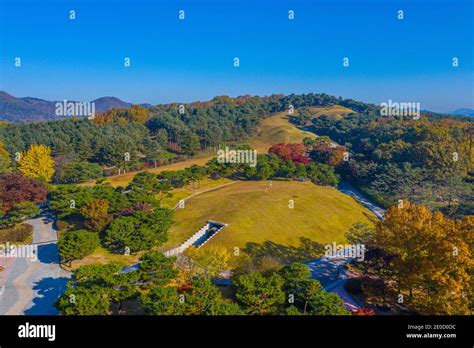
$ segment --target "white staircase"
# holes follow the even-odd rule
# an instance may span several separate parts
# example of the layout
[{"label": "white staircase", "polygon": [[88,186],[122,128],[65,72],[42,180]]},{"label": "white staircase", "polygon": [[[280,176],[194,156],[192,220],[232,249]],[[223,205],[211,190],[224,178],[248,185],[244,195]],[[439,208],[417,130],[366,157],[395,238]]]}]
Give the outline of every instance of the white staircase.
[{"label": "white staircase", "polygon": [[200,229],[183,243],[179,246],[175,248],[165,252],[164,255],[168,257],[173,256],[175,256],[182,253],[190,246],[200,238],[203,236],[210,226],[209,222]]},{"label": "white staircase", "polygon": [[220,228],[198,247],[199,248],[205,244],[224,227],[228,225],[223,223],[209,220],[205,225],[183,243],[179,246],[173,249],[167,251],[163,254],[168,257],[172,256],[176,256],[182,253],[189,247],[205,234],[208,229],[209,229],[211,224],[221,226]]}]

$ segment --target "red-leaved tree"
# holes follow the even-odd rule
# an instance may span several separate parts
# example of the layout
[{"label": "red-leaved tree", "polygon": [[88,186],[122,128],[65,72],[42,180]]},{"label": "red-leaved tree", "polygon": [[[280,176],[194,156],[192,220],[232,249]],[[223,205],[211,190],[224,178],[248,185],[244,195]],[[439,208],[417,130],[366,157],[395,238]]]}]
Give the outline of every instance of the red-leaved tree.
[{"label": "red-leaved tree", "polygon": [[10,174],[4,174],[0,175],[0,196],[1,208],[5,214],[19,203],[27,201],[35,203],[46,201],[47,193],[47,189],[46,185],[39,181],[34,179],[25,177],[18,173],[12,173]]},{"label": "red-leaved tree", "polygon": [[295,143],[293,144],[276,144],[270,147],[269,152],[274,154],[281,159],[285,160],[289,160],[295,163],[309,164],[310,160],[306,155],[307,150],[306,146],[302,143]]}]

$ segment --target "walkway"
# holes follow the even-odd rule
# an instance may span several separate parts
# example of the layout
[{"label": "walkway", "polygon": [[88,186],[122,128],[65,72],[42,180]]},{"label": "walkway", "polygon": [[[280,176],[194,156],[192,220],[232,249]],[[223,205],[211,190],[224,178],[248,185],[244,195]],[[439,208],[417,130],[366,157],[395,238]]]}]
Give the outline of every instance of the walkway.
[{"label": "walkway", "polygon": [[43,212],[40,216],[24,222],[33,226],[33,244],[37,249],[37,254],[30,255],[30,257],[14,258],[6,258],[0,257],[0,264],[6,268],[0,274],[0,315],[54,315],[59,313],[54,306],[55,300],[66,290],[66,284],[70,279],[70,272],[64,270],[60,267],[57,243],[57,234],[54,225],[54,217],[49,213]]}]

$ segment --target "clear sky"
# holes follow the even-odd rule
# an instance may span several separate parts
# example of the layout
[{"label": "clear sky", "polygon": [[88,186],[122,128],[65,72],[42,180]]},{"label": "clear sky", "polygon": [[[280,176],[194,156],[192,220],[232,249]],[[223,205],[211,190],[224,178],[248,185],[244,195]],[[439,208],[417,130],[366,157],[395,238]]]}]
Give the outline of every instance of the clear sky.
[{"label": "clear sky", "polygon": [[[474,107],[474,0],[165,0],[0,0],[0,89],[18,97],[31,96],[51,100],[90,100],[104,96],[115,96],[129,102],[142,103],[186,102],[209,99],[217,95],[259,95],[319,92],[376,103],[389,101],[420,102],[421,108],[443,112],[462,107]],[[233,57],[240,57],[240,68],[233,67]],[[125,56],[132,60],[129,69],[123,66]],[[69,20],[69,10],[76,10],[76,20]],[[178,10],[185,10],[185,20],[178,20]],[[397,10],[404,10],[404,20],[397,19]],[[288,20],[288,10],[294,10],[295,20]],[[457,69],[452,66],[453,56],[460,60]],[[15,57],[21,57],[21,68],[15,67]],[[343,57],[349,57],[349,67],[343,68]]]}]

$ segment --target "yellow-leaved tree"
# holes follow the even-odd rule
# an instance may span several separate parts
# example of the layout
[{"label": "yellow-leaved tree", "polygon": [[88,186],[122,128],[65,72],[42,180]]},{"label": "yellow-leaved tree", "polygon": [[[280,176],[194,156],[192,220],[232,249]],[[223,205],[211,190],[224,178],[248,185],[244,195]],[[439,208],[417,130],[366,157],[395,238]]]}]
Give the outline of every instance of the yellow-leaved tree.
[{"label": "yellow-leaved tree", "polygon": [[50,182],[54,172],[53,166],[54,162],[51,156],[51,151],[50,147],[42,145],[31,145],[29,149],[25,152],[22,152],[20,158],[18,167],[20,172],[26,177],[38,179],[44,182]]},{"label": "yellow-leaved tree", "polygon": [[406,300],[402,302],[406,304],[411,308],[425,314],[442,314],[447,315],[471,313],[469,301],[472,295],[472,290],[470,271],[474,266],[472,251],[472,241],[474,230],[474,221],[471,216],[461,220],[451,220],[439,212],[432,212],[422,205],[417,205],[404,201],[402,209],[396,206],[389,208],[385,215],[385,219],[378,224],[375,235],[375,244],[394,257],[389,266],[393,272],[399,293],[404,295]]}]

